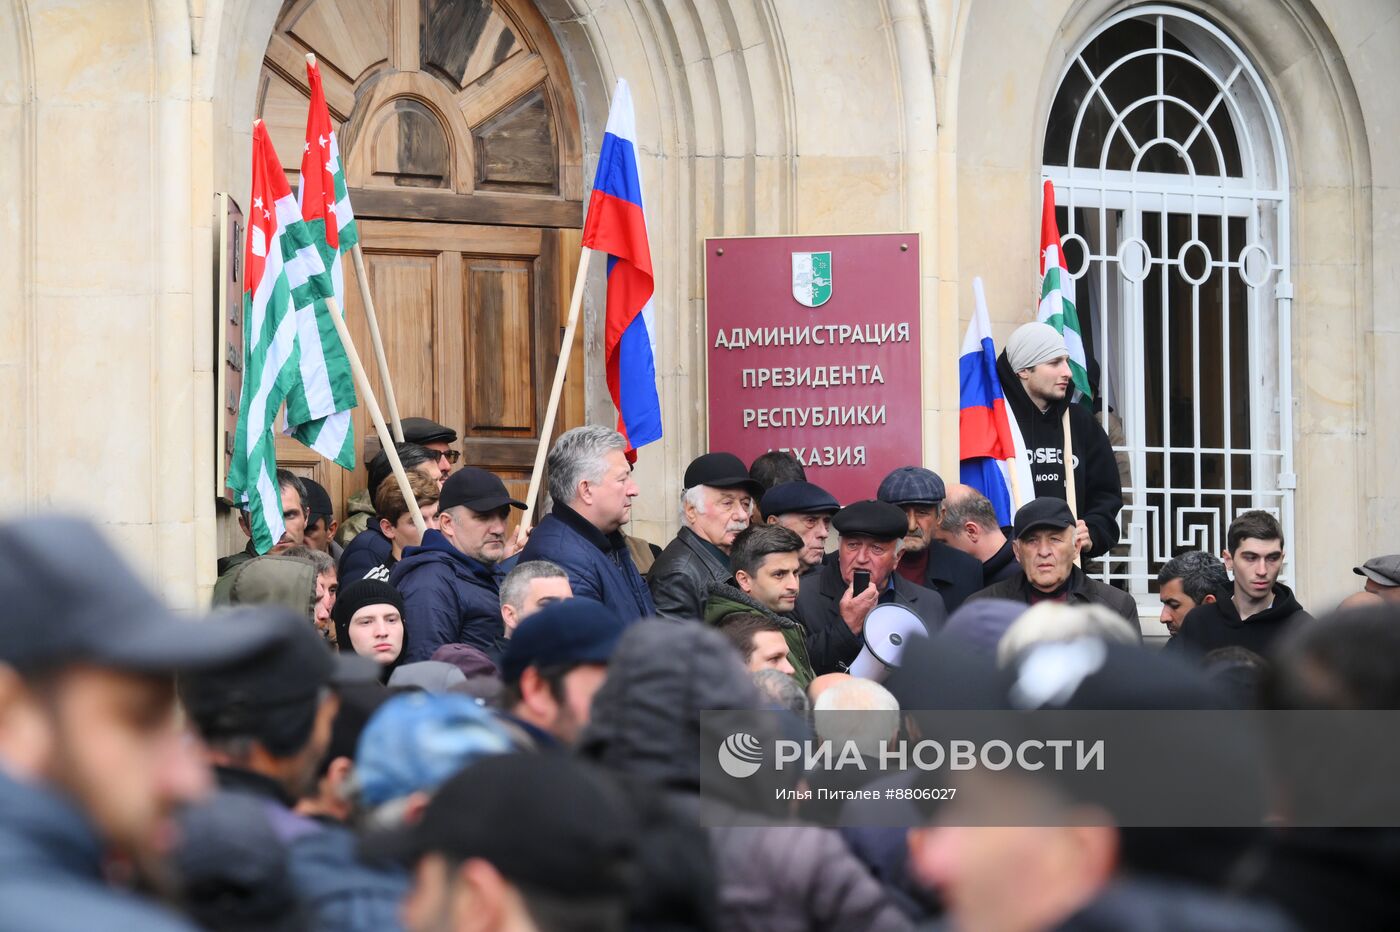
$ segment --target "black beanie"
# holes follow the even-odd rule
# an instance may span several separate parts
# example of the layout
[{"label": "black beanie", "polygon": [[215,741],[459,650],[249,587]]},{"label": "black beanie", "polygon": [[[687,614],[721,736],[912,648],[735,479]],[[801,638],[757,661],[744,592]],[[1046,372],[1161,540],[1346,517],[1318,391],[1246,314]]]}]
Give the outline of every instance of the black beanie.
[{"label": "black beanie", "polygon": [[397,589],[386,582],[375,579],[362,579],[340,589],[331,614],[336,627],[337,646],[341,652],[352,653],[348,632],[351,620],[360,609],[370,605],[385,604],[394,606],[402,617],[404,610],[403,598]]}]

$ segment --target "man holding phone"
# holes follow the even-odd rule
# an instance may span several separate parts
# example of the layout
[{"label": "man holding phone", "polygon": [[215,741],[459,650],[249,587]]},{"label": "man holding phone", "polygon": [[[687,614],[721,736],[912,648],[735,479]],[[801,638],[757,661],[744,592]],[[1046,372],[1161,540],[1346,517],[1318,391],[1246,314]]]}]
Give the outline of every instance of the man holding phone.
[{"label": "man holding phone", "polygon": [[816,675],[844,671],[862,649],[865,620],[876,605],[892,603],[904,606],[920,617],[932,635],[946,621],[946,608],[939,593],[914,584],[894,572],[908,527],[906,516],[899,507],[876,500],[856,502],[838,512],[832,522],[840,537],[836,561],[802,578],[795,612],[808,629],[808,654]]}]

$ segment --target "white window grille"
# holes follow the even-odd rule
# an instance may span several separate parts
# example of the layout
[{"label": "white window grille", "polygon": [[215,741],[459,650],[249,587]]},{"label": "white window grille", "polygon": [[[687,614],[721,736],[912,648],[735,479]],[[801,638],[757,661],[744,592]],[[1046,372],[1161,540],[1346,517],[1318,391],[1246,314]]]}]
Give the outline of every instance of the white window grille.
[{"label": "white window grille", "polygon": [[1255,507],[1275,513],[1292,542],[1293,456],[1292,452],[1288,174],[1280,122],[1259,75],[1241,49],[1210,20],[1173,6],[1132,7],[1106,20],[1076,48],[1062,77],[1047,122],[1042,174],[1053,181],[1067,264],[1075,278],[1081,323],[1098,364],[1093,380],[1120,462],[1125,494],[1120,545],[1090,568],[1097,577],[1132,591],[1145,615],[1159,611],[1155,579],[1163,563],[1186,549],[1221,553],[1230,520]]}]

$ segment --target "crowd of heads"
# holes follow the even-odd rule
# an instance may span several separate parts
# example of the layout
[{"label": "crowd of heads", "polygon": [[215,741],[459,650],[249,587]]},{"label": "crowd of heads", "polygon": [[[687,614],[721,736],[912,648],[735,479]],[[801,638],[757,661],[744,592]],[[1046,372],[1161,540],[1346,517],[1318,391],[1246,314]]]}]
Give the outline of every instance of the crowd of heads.
[{"label": "crowd of heads", "polygon": [[[748,467],[727,452],[698,456],[683,476],[679,533],[644,579],[625,531],[637,489],[623,436],[599,426],[565,431],[546,458],[552,508],[525,543],[512,530],[524,505],[495,474],[459,462],[456,432],[425,419],[406,419],[401,483],[382,452],[370,458],[363,504],[339,523],[327,489],[282,470],[277,473],[285,531],[269,553],[225,557],[210,618],[177,620],[91,528],[57,520],[0,525],[0,589],[11,608],[0,654],[0,790],[41,814],[49,793],[79,815],[139,886],[208,929],[362,928],[548,930],[795,928],[904,929],[942,916],[952,929],[1054,929],[1076,916],[1090,928],[1311,928],[1336,903],[1297,894],[1308,877],[1325,886],[1337,844],[1358,868],[1357,897],[1341,915],[1394,917],[1382,870],[1394,834],[1322,838],[1314,848],[1262,823],[1240,837],[1166,828],[1150,837],[1116,826],[1111,810],[1087,821],[1046,817],[1085,804],[1022,774],[976,774],[956,809],[912,811],[903,828],[818,828],[851,811],[722,794],[701,804],[702,712],[779,712],[786,733],[855,747],[863,759],[919,729],[913,710],[1002,708],[1372,710],[1400,705],[1400,557],[1376,557],[1355,568],[1364,583],[1340,610],[1315,621],[1279,579],[1287,562],[1283,530],[1270,513],[1249,510],[1230,523],[1221,553],[1181,552],[1162,564],[1153,588],[1170,642],[1144,636],[1135,597],[1086,573],[1079,522],[1063,499],[1035,498],[1003,525],[987,496],[912,465],[886,474],[871,499],[839,505],[788,453],[767,452]],[[887,654],[864,623],[892,605],[905,610],[907,644]],[[839,774],[811,765],[788,788],[846,786]],[[707,822],[717,812],[763,819],[748,835]],[[1051,398],[1064,379],[1044,371],[1027,390]],[[16,902],[6,883],[42,902],[19,874],[0,882],[0,902]],[[999,811],[995,829],[947,814]],[[176,919],[150,905],[143,928]]]}]

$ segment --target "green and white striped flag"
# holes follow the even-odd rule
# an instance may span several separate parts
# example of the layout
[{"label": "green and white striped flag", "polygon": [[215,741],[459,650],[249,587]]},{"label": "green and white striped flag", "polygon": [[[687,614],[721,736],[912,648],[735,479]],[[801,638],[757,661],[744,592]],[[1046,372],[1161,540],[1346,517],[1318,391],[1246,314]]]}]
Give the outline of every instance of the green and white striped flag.
[{"label": "green and white striped flag", "polygon": [[1074,281],[1068,273],[1061,247],[1061,242],[1055,215],[1055,196],[1052,182],[1047,179],[1044,183],[1040,256],[1042,281],[1037,319],[1052,326],[1062,334],[1068,347],[1072,381],[1075,389],[1075,400],[1092,399],[1093,393],[1088,374],[1086,353],[1079,318],[1076,310]]},{"label": "green and white striped flag", "polygon": [[[346,469],[354,469],[356,460],[351,411],[357,404],[351,366],[325,301],[319,300],[303,312],[299,327],[302,346],[301,383],[289,394],[286,432],[317,452]],[[312,232],[331,277],[334,299],[344,313],[345,299],[342,257],[357,241],[357,231],[340,160],[336,137],[326,104],[320,73],[313,56],[308,55],[308,76],[311,93],[298,196],[301,215]]]},{"label": "green and white striped flag", "polygon": [[298,338],[298,309],[310,306],[332,286],[321,253],[299,211],[264,124],[259,119],[253,126],[251,209],[248,215],[244,292],[244,368],[240,408],[228,481],[239,502],[248,508],[254,546],[259,553],[267,553],[281,538],[285,530],[276,472],[274,420],[285,399],[300,381],[302,347]]}]

